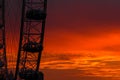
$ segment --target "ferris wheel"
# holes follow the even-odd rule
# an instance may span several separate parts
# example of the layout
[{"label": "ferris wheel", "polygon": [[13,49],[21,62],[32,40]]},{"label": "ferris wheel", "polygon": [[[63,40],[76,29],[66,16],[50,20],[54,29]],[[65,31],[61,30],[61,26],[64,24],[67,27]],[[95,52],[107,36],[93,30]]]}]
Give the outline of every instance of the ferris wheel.
[{"label": "ferris wheel", "polygon": [[0,80],[8,80],[8,73],[7,64],[6,53],[6,49],[5,36],[5,0],[0,0]]},{"label": "ferris wheel", "polygon": [[47,1],[48,0],[23,0],[22,4],[22,8],[21,23],[20,35],[19,46],[17,60],[15,75],[15,80],[19,79],[28,80],[43,80],[43,74],[40,70],[39,67],[40,69],[40,64],[41,56],[43,48],[44,33],[46,20]]},{"label": "ferris wheel", "polygon": [[[10,72],[12,71],[9,72],[9,70],[7,66],[10,63],[9,60],[7,62],[6,51],[6,42],[5,19],[5,0],[0,0],[0,80],[18,80],[42,80],[44,79],[43,74],[40,69],[40,64],[41,56],[43,48],[44,35],[46,19],[47,1],[48,0],[22,0],[21,23],[20,32],[20,36],[18,50],[18,54],[15,69],[15,73],[14,71]],[[13,77],[14,78],[9,78],[10,76],[11,74]],[[14,43],[12,39],[11,45],[13,43]],[[15,30],[13,29],[14,30],[13,33],[15,33]],[[13,28],[13,25],[10,27]],[[9,48],[10,50],[13,48]],[[10,58],[13,59],[14,57]],[[9,17],[9,14],[8,15]]]}]

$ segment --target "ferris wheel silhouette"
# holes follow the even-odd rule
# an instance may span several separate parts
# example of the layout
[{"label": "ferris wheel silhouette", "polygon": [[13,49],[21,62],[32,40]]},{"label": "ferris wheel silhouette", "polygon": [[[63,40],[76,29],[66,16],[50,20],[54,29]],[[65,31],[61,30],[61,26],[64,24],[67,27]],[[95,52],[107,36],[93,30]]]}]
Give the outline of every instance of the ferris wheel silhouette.
[{"label": "ferris wheel silhouette", "polygon": [[5,0],[0,0],[0,80],[16,80],[20,79],[25,80],[42,80],[44,79],[43,74],[40,69],[40,64],[41,56],[43,49],[44,34],[45,28],[46,18],[47,4],[47,0],[22,0],[22,6],[20,26],[20,35],[18,49],[18,53],[16,57],[16,64],[15,69],[12,73],[12,71],[9,72],[8,66],[6,65],[10,62],[6,60],[8,56],[6,56],[7,52],[6,51],[6,45],[7,47],[6,41],[5,32],[6,27],[5,22],[5,9],[6,11],[5,4]]}]

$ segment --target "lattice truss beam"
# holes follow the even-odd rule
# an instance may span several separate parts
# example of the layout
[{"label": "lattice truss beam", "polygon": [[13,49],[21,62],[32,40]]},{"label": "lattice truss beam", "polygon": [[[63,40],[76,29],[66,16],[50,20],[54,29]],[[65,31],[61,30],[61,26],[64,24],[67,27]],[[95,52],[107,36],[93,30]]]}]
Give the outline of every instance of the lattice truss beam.
[{"label": "lattice truss beam", "polygon": [[[16,69],[16,73],[19,74],[20,77],[24,79],[26,78],[25,75],[29,73],[30,75],[31,73],[31,76],[35,75],[33,74],[39,71],[41,54],[43,49],[43,45],[44,33],[45,26],[46,12],[47,0],[23,0],[23,7],[22,14],[21,27],[20,44],[19,43],[18,59]],[[32,79],[32,77],[30,78]]]},{"label": "lattice truss beam", "polygon": [[7,71],[7,65],[6,54],[6,50],[5,37],[5,3],[4,5],[5,1],[6,0],[0,0],[0,80],[7,80],[8,78],[8,71],[7,73],[8,69]]}]

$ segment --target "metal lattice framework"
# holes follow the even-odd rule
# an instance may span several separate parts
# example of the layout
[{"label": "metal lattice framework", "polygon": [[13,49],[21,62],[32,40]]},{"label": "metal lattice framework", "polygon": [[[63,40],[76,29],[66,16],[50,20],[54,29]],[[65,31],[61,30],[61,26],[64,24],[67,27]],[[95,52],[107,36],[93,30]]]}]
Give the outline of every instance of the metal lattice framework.
[{"label": "metal lattice framework", "polygon": [[8,74],[7,65],[6,54],[6,50],[5,37],[5,0],[0,0],[0,80],[8,80]]},{"label": "metal lattice framework", "polygon": [[[45,27],[46,13],[47,4],[47,0],[23,0],[22,9],[21,27],[20,34],[19,50],[18,53],[17,62],[15,76],[15,80],[18,80],[16,79],[20,78],[26,80],[43,80],[43,79],[42,75],[40,78],[39,74],[44,75],[40,72],[39,71],[41,55],[43,48],[44,31]],[[19,77],[18,76],[19,74]]]}]

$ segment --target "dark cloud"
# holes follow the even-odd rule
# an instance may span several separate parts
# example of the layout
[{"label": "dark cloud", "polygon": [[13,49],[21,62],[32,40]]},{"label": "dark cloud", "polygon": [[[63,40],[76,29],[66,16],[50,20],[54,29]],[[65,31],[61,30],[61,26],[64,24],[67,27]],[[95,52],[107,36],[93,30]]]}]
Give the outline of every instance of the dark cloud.
[{"label": "dark cloud", "polygon": [[[51,61],[54,60],[52,61],[57,60],[65,60],[69,61],[70,59],[75,58],[83,57],[85,56],[81,54],[83,53],[78,54],[70,53],[43,53],[42,58],[43,62],[44,61],[48,60],[46,61],[51,60]],[[90,56],[92,56],[91,54]],[[88,54],[88,56],[89,56],[89,55]]]},{"label": "dark cloud", "polygon": [[117,45],[113,45],[104,47],[101,49],[107,51],[120,52],[120,45],[119,44]]},{"label": "dark cloud", "polygon": [[[107,32],[118,31],[120,28],[120,14],[120,5],[117,3],[120,3],[120,1],[112,0],[91,0],[93,1],[89,0],[69,0],[63,1],[65,0],[63,0],[57,1],[53,1],[49,2],[48,9],[48,20],[49,20],[47,25],[49,25],[48,27],[51,31],[51,29],[55,30],[59,30],[61,29],[67,31],[74,32],[78,32],[78,34],[86,35],[90,36],[91,35],[100,34],[104,33],[103,34],[109,33]],[[52,6],[50,5],[51,3],[52,5]]]},{"label": "dark cloud", "polygon": [[63,70],[51,69],[47,69],[45,70],[41,70],[43,71],[45,76],[45,80],[47,79],[48,80],[62,80],[60,79],[67,80],[74,80],[72,79],[79,80],[119,80],[120,78],[118,77],[101,77],[97,76],[99,77],[95,76],[79,76],[85,73],[83,72],[85,71],[79,70],[69,69]]},{"label": "dark cloud", "polygon": [[71,62],[65,62],[63,61],[59,62],[55,62],[54,61],[51,63],[46,64],[50,66],[55,65],[59,64],[57,65],[62,64],[64,65],[65,64],[71,64],[71,65],[75,63]]},{"label": "dark cloud", "polygon": [[113,68],[118,68],[119,70],[120,66],[120,61],[119,60],[117,61],[111,60],[113,61],[103,61],[103,63],[107,64],[105,65]]}]

